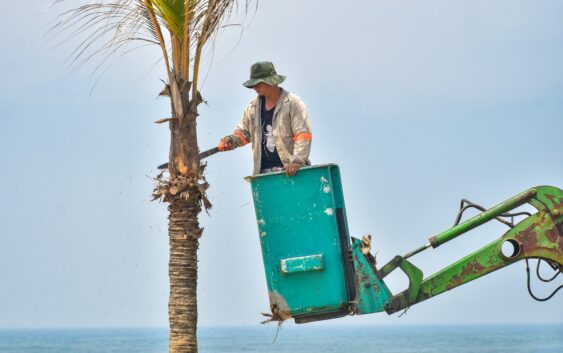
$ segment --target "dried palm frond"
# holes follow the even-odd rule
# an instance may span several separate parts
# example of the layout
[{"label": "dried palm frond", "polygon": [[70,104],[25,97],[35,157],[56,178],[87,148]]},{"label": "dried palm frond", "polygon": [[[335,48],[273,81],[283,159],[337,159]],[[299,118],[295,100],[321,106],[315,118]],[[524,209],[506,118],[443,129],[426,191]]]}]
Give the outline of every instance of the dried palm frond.
[{"label": "dried palm frond", "polygon": [[[225,24],[237,7],[238,0],[112,0],[108,1],[100,0],[93,3],[88,3],[62,13],[53,27],[47,33],[48,37],[62,37],[62,43],[72,40],[81,41],[69,57],[71,70],[78,69],[93,58],[101,58],[96,70],[100,69],[113,56],[125,53],[127,45],[136,41],[160,45],[167,73],[188,82],[190,72],[193,72],[192,96],[197,97],[197,87],[202,54],[205,46]],[[169,33],[169,41],[164,37],[163,28]],[[68,0],[57,0],[53,3],[62,3]],[[246,0],[247,7],[251,0]]]},{"label": "dried palm frond", "polygon": [[[147,9],[140,1],[132,0],[118,0],[108,3],[102,1],[95,3],[86,4],[64,12],[60,15],[57,22],[47,33],[48,38],[63,36],[62,43],[72,40],[78,40],[79,43],[69,57],[71,69],[76,70],[92,59],[99,57],[100,61],[96,69],[98,69],[111,58],[115,55],[122,53],[129,43],[140,41],[152,44],[159,44],[153,24],[148,19]],[[64,2],[66,0],[60,0],[56,3]]]},{"label": "dried palm frond", "polygon": [[206,191],[210,187],[204,175],[205,169],[207,165],[204,162],[199,169],[199,174],[195,176],[191,175],[187,176],[174,176],[173,178],[163,172],[157,175],[154,179],[156,183],[153,193],[153,200],[160,200],[171,203],[174,199],[185,200],[195,200],[199,203],[202,204],[206,212],[212,208],[212,204],[207,197]]}]

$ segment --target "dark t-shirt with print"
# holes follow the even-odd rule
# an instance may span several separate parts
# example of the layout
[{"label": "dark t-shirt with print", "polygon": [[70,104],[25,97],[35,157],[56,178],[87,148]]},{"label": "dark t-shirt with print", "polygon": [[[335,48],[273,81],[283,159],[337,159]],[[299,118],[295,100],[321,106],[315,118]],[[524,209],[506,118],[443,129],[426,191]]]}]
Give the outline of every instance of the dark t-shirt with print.
[{"label": "dark t-shirt with print", "polygon": [[261,155],[261,169],[264,169],[276,167],[284,167],[280,159],[275,145],[275,141],[273,135],[273,129],[272,125],[273,115],[275,107],[268,111],[265,106],[265,99],[261,98],[261,119],[262,135],[261,144],[262,148]]}]

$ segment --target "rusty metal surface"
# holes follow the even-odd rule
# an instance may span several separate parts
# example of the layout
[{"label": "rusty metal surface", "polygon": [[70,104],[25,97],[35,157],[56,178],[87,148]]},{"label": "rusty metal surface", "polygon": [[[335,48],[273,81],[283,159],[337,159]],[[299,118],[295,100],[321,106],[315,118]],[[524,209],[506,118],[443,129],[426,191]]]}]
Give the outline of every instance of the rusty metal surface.
[{"label": "rusty metal surface", "polygon": [[[531,258],[544,259],[557,266],[559,270],[563,269],[563,192],[558,188],[546,186],[540,186],[519,195],[535,195],[528,202],[539,211],[524,219],[498,239],[424,280],[420,284],[420,289],[414,294],[411,283],[408,289],[396,295],[393,302],[393,308],[387,312],[392,313],[408,307],[413,304],[403,299],[413,295],[417,296],[413,303],[418,303],[516,262]],[[384,267],[383,275],[387,274],[400,264],[402,258],[398,257]],[[506,242],[513,247],[514,251],[504,255],[501,248]],[[506,212],[504,207],[498,207],[502,212]]]},{"label": "rusty metal surface", "polygon": [[384,282],[377,277],[375,263],[371,261],[368,254],[364,255],[362,250],[366,250],[362,240],[354,239],[352,246],[352,255],[354,262],[354,266],[356,282],[355,314],[365,314],[383,311],[390,306],[391,294]]}]

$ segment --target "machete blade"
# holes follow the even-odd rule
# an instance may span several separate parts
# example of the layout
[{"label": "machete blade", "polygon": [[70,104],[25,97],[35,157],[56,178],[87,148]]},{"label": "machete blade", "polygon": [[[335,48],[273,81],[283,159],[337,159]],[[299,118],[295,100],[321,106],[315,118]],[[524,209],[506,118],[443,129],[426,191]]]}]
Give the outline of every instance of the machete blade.
[{"label": "machete blade", "polygon": [[[204,159],[220,151],[218,147],[215,147],[213,148],[200,153],[199,156],[200,160],[203,159]],[[160,170],[168,169],[168,162],[160,165],[157,168]]]}]

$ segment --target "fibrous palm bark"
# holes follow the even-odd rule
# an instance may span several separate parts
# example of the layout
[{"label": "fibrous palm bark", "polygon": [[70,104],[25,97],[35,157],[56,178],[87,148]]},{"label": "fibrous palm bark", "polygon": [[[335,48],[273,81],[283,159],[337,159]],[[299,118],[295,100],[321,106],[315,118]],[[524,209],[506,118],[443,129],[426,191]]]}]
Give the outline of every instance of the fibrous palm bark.
[{"label": "fibrous palm bark", "polygon": [[[169,308],[169,320],[170,330],[169,347],[171,353],[182,352],[198,352],[197,335],[197,293],[198,259],[197,252],[199,245],[199,239],[203,231],[199,225],[198,218],[202,203],[206,209],[212,207],[206,197],[205,192],[208,186],[203,175],[204,167],[200,165],[197,143],[196,127],[197,107],[201,99],[190,101],[187,95],[180,90],[181,107],[189,107],[188,114],[177,113],[178,104],[172,104],[173,119],[169,122],[171,131],[170,164],[169,176],[165,177],[161,174],[156,178],[157,184],[154,193],[155,198],[160,198],[169,203],[169,243],[170,247],[169,270],[170,287]],[[165,91],[170,92],[172,87],[168,84]]]}]

